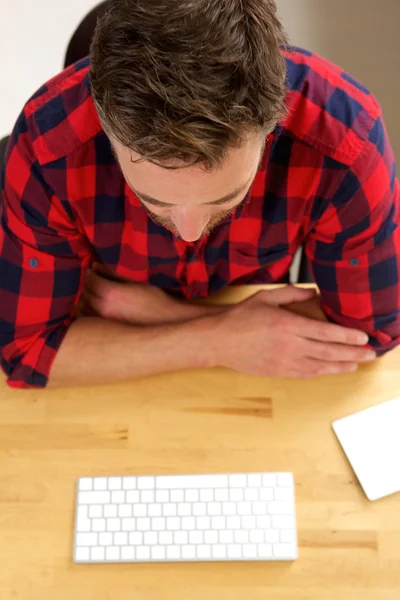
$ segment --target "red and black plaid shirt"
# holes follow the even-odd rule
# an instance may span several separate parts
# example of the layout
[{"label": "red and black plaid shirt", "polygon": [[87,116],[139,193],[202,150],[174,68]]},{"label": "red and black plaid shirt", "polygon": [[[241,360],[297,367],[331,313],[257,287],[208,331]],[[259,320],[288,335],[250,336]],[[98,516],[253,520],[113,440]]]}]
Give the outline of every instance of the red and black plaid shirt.
[{"label": "red and black plaid shirt", "polygon": [[88,81],[88,59],[78,62],[51,80],[29,100],[15,125],[3,170],[0,237],[0,347],[2,367],[13,387],[45,387],[56,352],[74,318],[87,268],[95,258],[121,276],[159,287],[187,298],[206,297],[233,283],[274,283],[286,274],[297,249],[303,242],[322,296],[323,311],[334,322],[366,331],[379,355],[392,348],[400,341],[399,292],[400,241],[399,216],[399,190],[394,158],[378,103],[367,89],[338,67],[316,55],[296,47],[284,51],[288,69],[287,81],[290,116],[269,135],[264,159],[244,204],[205,238],[195,243],[185,243],[151,219],[124,180],[96,114]]}]

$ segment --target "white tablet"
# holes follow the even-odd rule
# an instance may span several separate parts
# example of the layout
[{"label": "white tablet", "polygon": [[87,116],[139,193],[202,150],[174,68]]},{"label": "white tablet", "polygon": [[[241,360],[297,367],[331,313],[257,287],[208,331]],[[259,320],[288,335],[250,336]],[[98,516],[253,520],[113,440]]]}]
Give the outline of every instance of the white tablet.
[{"label": "white tablet", "polygon": [[400,491],[400,397],[393,400],[365,410],[345,418],[340,419],[333,423],[333,428],[369,500],[375,500],[393,493]]}]

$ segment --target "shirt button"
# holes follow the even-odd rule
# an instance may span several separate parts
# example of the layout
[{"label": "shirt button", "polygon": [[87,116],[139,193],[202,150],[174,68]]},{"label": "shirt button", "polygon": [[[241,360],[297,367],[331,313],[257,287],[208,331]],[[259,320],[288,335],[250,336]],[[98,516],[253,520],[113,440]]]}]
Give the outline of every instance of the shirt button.
[{"label": "shirt button", "polygon": [[350,265],[353,266],[358,266],[360,262],[361,261],[357,258],[351,258],[349,261]]},{"label": "shirt button", "polygon": [[31,258],[29,261],[29,263],[30,267],[35,268],[37,268],[39,266],[39,262],[38,259],[34,258]]}]

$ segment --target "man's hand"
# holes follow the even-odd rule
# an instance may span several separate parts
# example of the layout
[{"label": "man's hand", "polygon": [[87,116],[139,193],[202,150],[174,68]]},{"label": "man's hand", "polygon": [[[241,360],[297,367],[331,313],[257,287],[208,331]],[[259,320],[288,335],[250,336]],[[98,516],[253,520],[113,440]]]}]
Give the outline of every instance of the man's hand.
[{"label": "man's hand", "polygon": [[174,298],[155,286],[135,283],[129,280],[118,278],[103,265],[96,264],[88,271],[82,296],[83,307],[80,313],[84,316],[98,316],[119,322],[140,325],[155,325],[182,322],[207,315],[220,314],[226,307],[206,307],[179,300]]},{"label": "man's hand", "polygon": [[264,376],[306,378],[328,374],[338,374],[356,370],[357,363],[373,360],[376,356],[374,352],[361,347],[368,343],[368,336],[364,333],[299,315],[284,309],[285,305],[307,302],[316,295],[314,291],[290,286],[272,291],[262,291],[218,316],[213,318],[216,324],[215,341],[211,350],[215,355],[214,364],[225,366],[244,373]]}]

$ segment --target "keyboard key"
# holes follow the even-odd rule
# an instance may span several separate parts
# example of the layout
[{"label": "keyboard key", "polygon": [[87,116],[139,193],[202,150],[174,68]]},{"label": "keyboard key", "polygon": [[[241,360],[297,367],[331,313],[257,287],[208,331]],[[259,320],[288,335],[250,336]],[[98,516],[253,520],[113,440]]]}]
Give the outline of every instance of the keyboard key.
[{"label": "keyboard key", "polygon": [[188,530],[186,531],[192,530],[196,528],[196,521],[194,517],[183,517],[181,520],[181,526],[183,530]]},{"label": "keyboard key", "polygon": [[86,505],[79,505],[77,511],[77,518],[80,519],[87,519],[89,516],[89,507]]},{"label": "keyboard key", "polygon": [[234,541],[234,536],[233,531],[227,530],[221,530],[219,533],[219,542],[226,545],[228,544],[232,544]]},{"label": "keyboard key", "polygon": [[261,530],[257,530],[255,529],[251,531],[250,532],[250,542],[253,544],[262,544],[264,541],[265,536],[265,532]]},{"label": "keyboard key", "polygon": [[217,544],[218,542],[219,536],[219,532],[215,530],[213,531],[206,531],[204,534],[204,541],[205,543],[210,545]]},{"label": "keyboard key", "polygon": [[121,519],[117,518],[108,518],[107,521],[107,531],[111,532],[120,531],[121,529]]},{"label": "keyboard key", "polygon": [[166,552],[164,547],[162,546],[156,546],[151,549],[151,556],[153,560],[164,560],[166,556]]},{"label": "keyboard key", "polygon": [[[260,500],[265,501],[269,501],[274,499],[274,488],[260,488],[259,492],[259,496]],[[283,489],[288,489],[286,488],[280,488]]]},{"label": "keyboard key", "polygon": [[228,557],[233,559],[237,558],[241,558],[242,554],[242,549],[240,545],[236,544],[230,544],[227,549],[227,553]]},{"label": "keyboard key", "polygon": [[111,546],[113,543],[113,534],[109,532],[103,532],[99,534],[99,544],[102,546]]},{"label": "keyboard key", "polygon": [[244,500],[244,490],[241,488],[234,488],[229,491],[229,497],[230,501],[236,502],[240,502]]},{"label": "keyboard key", "polygon": [[148,546],[153,546],[158,545],[158,536],[157,532],[145,532],[144,535],[144,544]]},{"label": "keyboard key", "polygon": [[240,529],[241,527],[241,517],[237,516],[228,516],[226,519],[227,528],[233,530]]},{"label": "keyboard key", "polygon": [[222,559],[226,558],[227,554],[227,549],[225,545],[221,545],[219,544],[213,546],[211,552],[212,550],[212,557],[216,559]]},{"label": "keyboard key", "polygon": [[278,529],[293,529],[295,528],[294,517],[291,515],[286,515],[284,516],[273,516],[272,519],[272,527]]},{"label": "keyboard key", "polygon": [[168,503],[170,500],[170,495],[169,491],[165,490],[160,490],[162,491],[156,491],[155,498],[157,503],[162,503],[160,504]]},{"label": "keyboard key", "polygon": [[111,546],[106,548],[106,559],[111,561],[115,561],[119,560],[120,556],[120,548],[118,547]]},{"label": "keyboard key", "polygon": [[252,513],[252,507],[250,502],[239,502],[237,505],[237,513],[240,515],[251,515]]},{"label": "keyboard key", "polygon": [[180,558],[181,550],[180,552],[180,547],[174,546],[168,546],[167,549],[167,558],[171,560],[179,560]]},{"label": "keyboard key", "polygon": [[241,520],[242,528],[248,530],[257,528],[256,527],[256,517],[254,516],[244,516],[246,517],[242,517]]},{"label": "keyboard key", "polygon": [[98,538],[98,534],[96,533],[78,533],[76,537],[76,542],[77,546],[83,546],[87,547],[92,546],[96,546],[97,544]]},{"label": "keyboard key", "polygon": [[268,511],[270,515],[288,515],[292,514],[293,508],[293,506],[291,502],[282,502],[272,501],[268,503]]},{"label": "keyboard key", "polygon": [[193,515],[198,516],[203,516],[207,514],[207,507],[206,503],[202,503],[198,502],[193,504]]},{"label": "keyboard key", "polygon": [[134,518],[123,518],[122,521],[122,531],[126,532],[135,531],[136,527],[136,519]]},{"label": "keyboard key", "polygon": [[267,544],[260,544],[258,547],[258,556],[261,558],[271,558],[272,556],[272,546]]},{"label": "keyboard key", "polygon": [[278,485],[283,487],[287,486],[289,487],[293,486],[293,477],[291,473],[280,473],[282,474],[278,474],[278,482],[277,480]]},{"label": "keyboard key", "polygon": [[218,516],[219,517],[212,517],[211,522],[211,528],[214,529],[221,530],[225,529],[226,521],[226,519],[227,518]]},{"label": "keyboard key", "polygon": [[140,561],[141,560],[149,560],[150,558],[150,548],[146,546],[136,547],[136,559]]},{"label": "keyboard key", "polygon": [[254,501],[258,501],[259,497],[258,489],[256,488],[247,488],[246,490],[245,488],[244,498],[246,501],[250,501],[252,502]]},{"label": "keyboard key", "polygon": [[266,473],[262,475],[262,482],[264,487],[267,488],[275,487],[276,486],[277,478],[275,474],[271,473]]},{"label": "keyboard key", "polygon": [[96,561],[103,561],[105,558],[105,548],[103,547],[92,547],[91,550],[90,556],[91,560]]},{"label": "keyboard key", "polygon": [[135,546],[142,546],[143,544],[143,534],[140,532],[131,532],[129,535],[129,544]]},{"label": "keyboard key", "polygon": [[[202,489],[204,490],[200,490],[200,501],[203,502],[213,502],[214,500],[214,490],[210,489]],[[221,491],[223,490],[219,490],[217,491]]]},{"label": "keyboard key", "polygon": [[89,560],[90,556],[90,548],[84,547],[77,547],[76,549],[75,556],[75,560],[78,561],[85,561]]},{"label": "keyboard key", "polygon": [[279,531],[274,529],[270,529],[265,532],[265,541],[270,544],[274,544],[279,542],[280,534],[279,536]]},{"label": "keyboard key", "polygon": [[197,546],[197,558],[200,559],[207,559],[211,558],[211,547],[207,545],[201,545]]},{"label": "keyboard key", "polygon": [[92,530],[95,532],[104,532],[106,529],[106,520],[102,518],[100,519],[93,519],[92,524]]},{"label": "keyboard key", "polygon": [[257,546],[253,544],[245,544],[243,548],[243,554],[244,558],[248,558],[249,559],[253,558],[257,558]]},{"label": "keyboard key", "polygon": [[242,474],[234,474],[229,476],[229,484],[231,488],[245,488],[247,485],[247,479],[246,475]]},{"label": "keyboard key", "polygon": [[135,504],[140,502],[140,493],[137,491],[127,491],[126,494],[126,502],[131,504]]},{"label": "keyboard key", "polygon": [[187,559],[194,559],[196,556],[196,546],[186,545],[181,547],[181,550],[182,558]]},{"label": "keyboard key", "polygon": [[120,504],[118,508],[118,516],[121,517],[131,517],[132,515],[132,506],[129,504]]},{"label": "keyboard key", "polygon": [[76,528],[78,532],[90,532],[92,528],[90,519],[84,518],[80,518],[78,517],[77,522],[77,524]]},{"label": "keyboard key", "polygon": [[271,528],[271,517],[270,517],[266,515],[261,515],[263,516],[257,516],[256,519],[256,525],[258,529],[262,529],[266,530]]},{"label": "keyboard key", "polygon": [[179,516],[191,516],[192,512],[192,505],[189,503],[182,503],[178,505],[177,511]]},{"label": "keyboard key", "polygon": [[137,531],[146,531],[150,529],[150,522],[151,524],[150,518],[137,518],[136,523],[136,527]]},{"label": "keyboard key", "polygon": [[184,501],[184,491],[182,490],[172,490],[170,494],[171,494],[171,502],[176,503],[180,503]]},{"label": "keyboard key", "polygon": [[137,488],[140,490],[150,490],[154,489],[155,485],[155,478],[150,476],[151,477],[138,477],[137,482]]},{"label": "keyboard key", "polygon": [[180,518],[176,517],[170,517],[166,519],[166,522],[167,530],[179,530],[180,528]]},{"label": "keyboard key", "polygon": [[163,515],[167,517],[170,516],[176,516],[177,512],[177,505],[172,503],[168,503],[163,506]]},{"label": "keyboard key", "polygon": [[133,515],[136,517],[145,517],[147,514],[147,505],[143,504],[137,504],[133,506]]},{"label": "keyboard key", "polygon": [[[203,532],[201,531],[193,531],[189,533],[189,543],[192,545],[199,545],[203,543]],[[175,541],[175,543],[179,543],[177,542]]]},{"label": "keyboard key", "polygon": [[[252,513],[255,515],[264,515],[268,514],[269,510],[267,508],[267,503],[262,501],[257,501],[259,502],[253,502],[252,505]],[[268,503],[268,507],[269,509],[269,505],[272,503]]]},{"label": "keyboard key", "polygon": [[228,516],[232,515],[233,516],[237,514],[236,504],[233,502],[224,502],[222,505],[222,507],[223,515]]},{"label": "keyboard key", "polygon": [[126,490],[135,490],[137,486],[136,477],[124,477],[123,480],[123,489]]},{"label": "keyboard key", "polygon": [[277,558],[295,558],[297,554],[296,548],[294,544],[278,543],[273,546],[273,553],[276,559]]},{"label": "keyboard key", "polygon": [[293,500],[293,492],[291,487],[276,487],[274,491],[274,496],[275,500],[280,501],[288,501],[292,502]]},{"label": "keyboard key", "polygon": [[79,490],[86,491],[91,491],[93,487],[93,483],[92,478],[81,478],[79,481]]},{"label": "keyboard key", "polygon": [[114,504],[124,504],[125,502],[125,493],[123,490],[119,490],[117,491],[113,491],[111,495],[111,502]]},{"label": "keyboard key", "polygon": [[248,477],[248,486],[252,488],[258,488],[262,486],[262,475],[260,474],[249,474]]},{"label": "keyboard key", "polygon": [[118,532],[114,534],[114,545],[117,546],[122,546],[127,545],[128,541],[128,534],[125,532]]},{"label": "keyboard key", "polygon": [[194,503],[199,501],[199,491],[194,489],[189,489],[191,490],[187,490],[185,494],[185,501],[190,503]]},{"label": "keyboard key", "polygon": [[221,502],[225,502],[229,501],[229,490],[227,489],[216,489],[214,494],[215,498],[216,501]]},{"label": "keyboard key", "polygon": [[208,517],[197,517],[196,520],[196,526],[198,530],[209,530],[211,526],[211,519]]},{"label": "keyboard key", "polygon": [[124,560],[134,560],[135,558],[135,548],[128,546],[126,546],[121,548],[121,559]]},{"label": "keyboard key", "polygon": [[108,504],[104,506],[104,517],[108,518],[117,517],[118,511],[117,506]]},{"label": "keyboard key", "polygon": [[213,516],[217,516],[222,514],[222,507],[221,503],[213,502],[212,502],[207,505],[207,511],[208,515]]},{"label": "keyboard key", "polygon": [[235,543],[240,544],[244,544],[249,542],[249,532],[246,530],[239,530],[235,532],[234,533],[234,537]]},{"label": "keyboard key", "polygon": [[282,530],[280,533],[280,541],[284,543],[291,543],[296,541],[296,537],[295,532],[294,530]]},{"label": "keyboard key", "polygon": [[98,477],[94,478],[93,486],[93,490],[99,491],[103,491],[107,490],[108,486],[108,482],[106,477]]},{"label": "keyboard key", "polygon": [[173,532],[168,531],[164,531],[159,533],[159,543],[166,546],[168,545],[172,545],[173,543]]},{"label": "keyboard key", "polygon": [[[174,544],[179,545],[184,545],[188,544],[189,540],[189,535],[187,531],[175,531],[173,535],[174,539]],[[200,534],[202,538],[202,536],[201,532],[192,532],[189,534],[195,533]],[[190,543],[196,543],[191,540]]]},{"label": "keyboard key", "polygon": [[109,504],[111,496],[109,491],[85,491],[79,492],[79,504]]},{"label": "keyboard key", "polygon": [[151,517],[161,517],[162,513],[162,504],[150,504],[148,507],[148,515]]},{"label": "keyboard key", "polygon": [[142,491],[141,494],[141,500],[140,498],[141,503],[154,503],[155,499],[155,494],[153,490],[149,490],[145,491]]},{"label": "keyboard key", "polygon": [[111,490],[121,490],[122,488],[122,479],[119,477],[112,477],[108,479],[108,489]]},{"label": "keyboard key", "polygon": [[152,529],[155,531],[161,531],[165,530],[166,524],[166,519],[163,517],[157,517],[152,519]]}]

